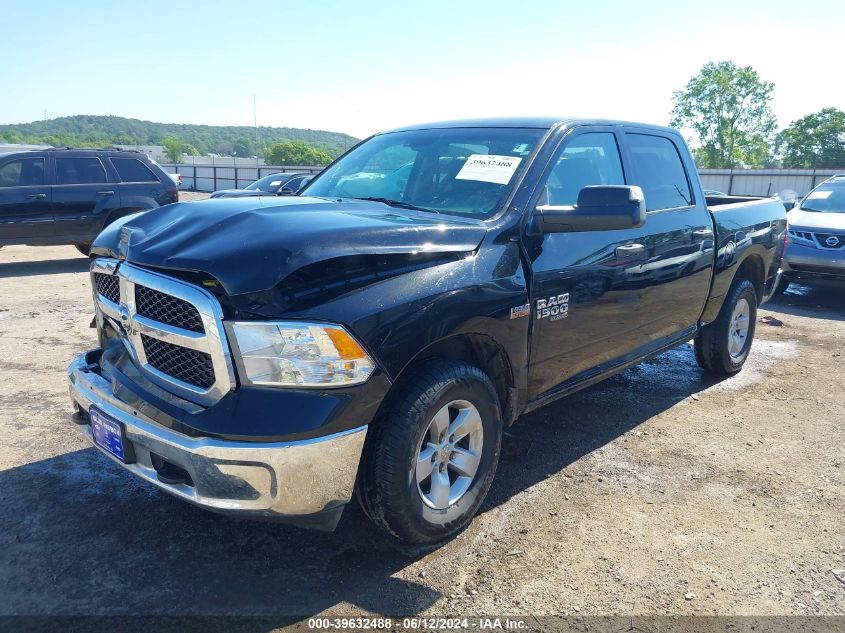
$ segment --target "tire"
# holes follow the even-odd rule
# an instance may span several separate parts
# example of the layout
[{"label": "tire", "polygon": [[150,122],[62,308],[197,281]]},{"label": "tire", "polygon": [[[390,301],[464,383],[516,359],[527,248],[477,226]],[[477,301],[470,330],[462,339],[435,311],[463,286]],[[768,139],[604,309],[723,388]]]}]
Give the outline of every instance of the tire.
[{"label": "tire", "polygon": [[84,244],[80,243],[78,244],[74,244],[75,248],[83,255],[87,257],[90,253],[91,243],[86,243]]},{"label": "tire", "polygon": [[773,294],[777,295],[781,295],[785,293],[790,284],[790,280],[783,276],[781,276],[775,289]]},{"label": "tire", "polygon": [[[400,540],[417,545],[434,545],[447,539],[461,530],[470,522],[487,495],[498,464],[503,426],[500,404],[495,388],[487,375],[475,366],[459,361],[434,359],[424,362],[394,387],[394,397],[388,401],[370,427],[357,482],[358,497],[365,512],[374,522]],[[462,426],[472,432],[450,444],[450,435],[446,434],[441,444],[434,436],[442,430],[456,430]],[[478,464],[471,477],[467,476],[474,464]]]},{"label": "tire", "polygon": [[[747,358],[752,344],[755,331],[757,308],[757,295],[753,283],[746,279],[736,279],[732,284],[717,318],[701,330],[694,340],[695,354],[698,365],[707,373],[723,376],[735,374],[741,370]],[[744,331],[744,337],[740,335]]]}]

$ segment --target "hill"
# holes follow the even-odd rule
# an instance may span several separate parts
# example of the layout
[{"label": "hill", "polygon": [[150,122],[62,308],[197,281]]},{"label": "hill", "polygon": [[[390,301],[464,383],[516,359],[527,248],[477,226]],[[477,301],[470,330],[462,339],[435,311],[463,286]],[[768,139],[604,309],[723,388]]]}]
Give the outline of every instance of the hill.
[{"label": "hill", "polygon": [[[247,126],[218,126],[162,123],[112,116],[76,115],[28,123],[0,125],[0,141],[15,143],[34,143],[58,146],[105,146],[114,144],[129,145],[161,145],[166,137],[174,137],[196,148],[201,154],[214,153],[225,155],[252,155],[255,151],[255,128]],[[346,134],[326,131],[281,127],[259,127],[259,151],[281,141],[303,141],[327,152],[334,157],[355,143],[357,139]]]}]

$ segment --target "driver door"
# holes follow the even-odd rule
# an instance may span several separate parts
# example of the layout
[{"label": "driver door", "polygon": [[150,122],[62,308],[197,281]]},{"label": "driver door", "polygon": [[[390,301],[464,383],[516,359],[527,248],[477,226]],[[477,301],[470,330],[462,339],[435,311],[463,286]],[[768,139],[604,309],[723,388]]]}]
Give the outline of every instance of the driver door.
[{"label": "driver door", "polygon": [[[640,291],[626,283],[626,269],[643,262],[645,253],[642,247],[650,230],[647,222],[643,227],[623,230],[608,230],[571,233],[553,233],[527,238],[525,243],[532,270],[530,289],[532,327],[529,378],[530,398],[536,398],[564,383],[576,383],[602,371],[636,350],[642,343],[636,334],[641,306]],[[564,138],[545,175],[545,183],[537,203],[553,205],[575,205],[581,188],[590,185],[619,185],[630,184],[622,162],[618,132],[612,128],[581,128]]]}]

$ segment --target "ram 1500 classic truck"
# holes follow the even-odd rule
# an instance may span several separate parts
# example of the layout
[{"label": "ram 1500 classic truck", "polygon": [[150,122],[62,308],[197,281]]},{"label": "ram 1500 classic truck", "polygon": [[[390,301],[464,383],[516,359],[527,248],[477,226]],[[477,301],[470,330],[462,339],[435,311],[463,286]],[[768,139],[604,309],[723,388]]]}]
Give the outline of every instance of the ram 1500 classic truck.
[{"label": "ram 1500 classic truck", "polygon": [[705,371],[725,375],[740,371],[750,351],[757,308],[775,289],[786,226],[784,206],[776,199],[705,197],[691,156],[680,134],[669,128],[602,120],[509,119],[437,123],[376,134],[341,156],[295,197],[221,199],[168,206],[109,225],[92,246],[91,270],[100,346],[74,359],[68,371],[75,421],[103,453],[160,489],[206,508],[239,516],[272,518],[332,529],[354,492],[371,520],[402,540],[434,544],[464,528],[481,505],[494,477],[505,427],[525,413],[694,338],[696,361]]}]

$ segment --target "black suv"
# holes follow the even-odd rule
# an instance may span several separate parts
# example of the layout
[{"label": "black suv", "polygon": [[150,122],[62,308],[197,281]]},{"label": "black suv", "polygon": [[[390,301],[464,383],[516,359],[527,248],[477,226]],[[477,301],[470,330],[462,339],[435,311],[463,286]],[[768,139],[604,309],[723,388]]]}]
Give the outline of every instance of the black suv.
[{"label": "black suv", "polygon": [[133,151],[78,149],[65,148],[7,153],[0,153],[0,247],[13,244],[42,245],[74,244],[86,256],[91,243],[103,228],[119,217],[178,201],[178,190],[173,181],[157,164],[142,153]]}]

